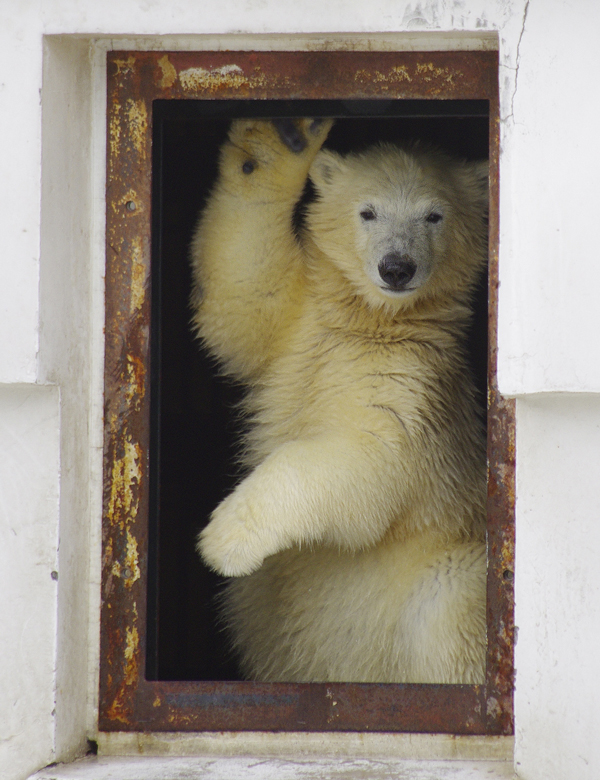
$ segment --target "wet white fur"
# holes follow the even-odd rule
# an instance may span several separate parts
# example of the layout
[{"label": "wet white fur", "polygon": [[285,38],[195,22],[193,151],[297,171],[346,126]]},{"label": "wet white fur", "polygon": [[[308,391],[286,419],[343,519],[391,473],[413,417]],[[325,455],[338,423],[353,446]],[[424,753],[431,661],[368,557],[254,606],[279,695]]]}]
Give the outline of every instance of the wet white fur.
[{"label": "wet white fur", "polygon": [[[463,163],[418,146],[408,152],[386,144],[347,158],[320,148],[331,123],[312,131],[309,119],[300,124],[309,144],[301,154],[287,150],[269,121],[236,121],[221,152],[219,178],[201,218],[193,245],[195,322],[200,336],[228,373],[249,385],[246,408],[251,420],[243,455],[249,474],[216,509],[198,544],[207,565],[232,578],[223,601],[227,620],[247,676],[262,680],[321,680],[471,683],[483,681],[485,650],[485,449],[463,345],[471,289],[485,263],[487,174],[483,165]],[[408,291],[387,290],[377,270],[381,258],[391,251],[410,256],[417,269]],[[319,196],[309,208],[301,241],[292,230],[292,214],[309,174]],[[374,211],[376,220],[360,217],[365,208]],[[244,174],[242,165],[251,159],[255,170]],[[443,217],[435,223],[426,219],[434,211]]]}]

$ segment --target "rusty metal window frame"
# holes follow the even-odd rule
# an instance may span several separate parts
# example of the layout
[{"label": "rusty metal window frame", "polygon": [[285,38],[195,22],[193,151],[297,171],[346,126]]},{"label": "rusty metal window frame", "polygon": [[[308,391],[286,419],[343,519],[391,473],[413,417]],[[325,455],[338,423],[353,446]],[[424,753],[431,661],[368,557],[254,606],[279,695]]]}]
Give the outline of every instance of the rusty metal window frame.
[{"label": "rusty metal window frame", "polygon": [[[229,730],[324,731],[392,731],[469,734],[511,734],[513,730],[512,694],[513,678],[514,435],[514,403],[498,396],[496,380],[496,350],[498,262],[498,61],[496,52],[149,52],[109,52],[108,59],[105,419],[101,654],[99,726],[101,731],[196,731]],[[404,100],[489,100],[490,166],[488,428],[488,647],[485,685],[360,684],[356,683],[302,684],[147,680],[145,674],[148,555],[150,410],[149,365],[150,351],[151,176],[152,102],[157,99],[382,99]]]}]

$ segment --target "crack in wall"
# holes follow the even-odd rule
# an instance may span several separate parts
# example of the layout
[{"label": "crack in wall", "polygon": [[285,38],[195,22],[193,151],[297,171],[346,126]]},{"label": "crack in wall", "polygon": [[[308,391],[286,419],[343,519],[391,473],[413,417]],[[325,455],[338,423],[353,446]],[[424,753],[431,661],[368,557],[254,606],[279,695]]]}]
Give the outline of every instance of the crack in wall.
[{"label": "crack in wall", "polygon": [[526,0],[524,9],[521,29],[518,40],[516,49],[514,85],[512,93],[510,105],[511,105],[510,116],[514,121],[514,104],[518,88],[519,71],[521,56],[521,45],[525,30],[529,10],[530,0]]}]

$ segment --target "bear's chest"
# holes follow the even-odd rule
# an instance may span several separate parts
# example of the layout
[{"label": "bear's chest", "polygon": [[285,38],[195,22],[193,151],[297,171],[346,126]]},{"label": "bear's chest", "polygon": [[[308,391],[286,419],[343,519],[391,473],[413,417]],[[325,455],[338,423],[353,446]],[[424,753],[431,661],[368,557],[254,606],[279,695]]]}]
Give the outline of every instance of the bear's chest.
[{"label": "bear's chest", "polygon": [[401,409],[409,396],[411,405],[419,394],[415,385],[415,375],[410,366],[410,356],[401,344],[366,336],[348,329],[325,327],[312,319],[299,322],[288,336],[285,346],[271,364],[259,386],[253,389],[249,402],[259,437],[278,440],[317,435],[324,429],[353,423],[368,410],[380,405]]}]

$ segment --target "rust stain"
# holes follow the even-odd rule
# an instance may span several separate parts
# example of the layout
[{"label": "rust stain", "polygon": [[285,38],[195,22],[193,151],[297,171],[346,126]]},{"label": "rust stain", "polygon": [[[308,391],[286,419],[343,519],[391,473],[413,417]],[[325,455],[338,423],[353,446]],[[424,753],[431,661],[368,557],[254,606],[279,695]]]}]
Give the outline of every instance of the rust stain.
[{"label": "rust stain", "polygon": [[144,361],[138,356],[129,354],[127,357],[127,383],[125,389],[125,398],[127,402],[133,409],[138,410],[145,395],[145,387],[146,367]]},{"label": "rust stain", "polygon": [[193,723],[193,718],[191,715],[178,713],[169,713],[168,717],[167,719],[169,723],[183,724],[188,725]]},{"label": "rust stain", "polygon": [[107,710],[107,717],[111,720],[127,724],[133,709],[133,704],[131,700],[131,690],[137,683],[139,676],[141,650],[139,633],[137,627],[137,606],[134,601],[132,612],[133,625],[125,627],[124,657],[125,663],[124,676],[110,706]]},{"label": "rust stain", "polygon": [[173,85],[177,80],[177,72],[169,58],[166,54],[158,60],[158,64],[163,74],[160,83],[160,87],[163,89],[167,89],[173,86]]},{"label": "rust stain", "polygon": [[119,721],[122,723],[128,723],[128,716],[131,711],[131,708],[126,707],[123,701],[123,695],[117,695],[107,710],[107,717],[113,721]]},{"label": "rust stain", "polygon": [[139,635],[136,623],[132,626],[127,626],[126,630],[124,656],[126,664],[125,667],[125,685],[132,686],[137,682],[140,650],[139,643]]},{"label": "rust stain", "polygon": [[113,557],[113,542],[112,537],[108,537],[105,543],[103,551],[103,569],[110,568]]},{"label": "rust stain", "polygon": [[209,70],[201,67],[188,68],[179,73],[179,80],[185,91],[195,91],[206,90],[213,92],[224,86],[237,89],[245,87],[265,87],[268,83],[267,77],[261,72],[259,68],[255,68],[254,75],[246,76],[240,66],[235,64],[229,64]]},{"label": "rust stain", "polygon": [[134,146],[141,158],[145,160],[146,154],[146,138],[148,127],[148,115],[146,105],[144,100],[136,100],[128,99],[126,106],[125,114],[128,125],[128,131]]}]

